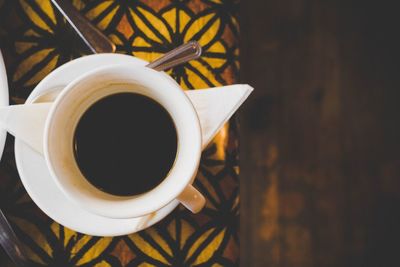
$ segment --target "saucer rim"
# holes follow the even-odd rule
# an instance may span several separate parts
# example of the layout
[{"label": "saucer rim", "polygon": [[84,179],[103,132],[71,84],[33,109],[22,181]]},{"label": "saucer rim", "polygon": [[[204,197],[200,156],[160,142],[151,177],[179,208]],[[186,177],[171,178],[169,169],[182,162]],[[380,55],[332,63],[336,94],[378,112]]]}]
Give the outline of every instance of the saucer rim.
[{"label": "saucer rim", "polygon": [[[1,50],[0,51],[0,107],[7,106],[9,105],[9,90],[7,78],[6,69]],[[2,157],[2,155],[4,151],[5,143],[7,135],[7,131],[3,129],[0,129],[0,160]]]}]

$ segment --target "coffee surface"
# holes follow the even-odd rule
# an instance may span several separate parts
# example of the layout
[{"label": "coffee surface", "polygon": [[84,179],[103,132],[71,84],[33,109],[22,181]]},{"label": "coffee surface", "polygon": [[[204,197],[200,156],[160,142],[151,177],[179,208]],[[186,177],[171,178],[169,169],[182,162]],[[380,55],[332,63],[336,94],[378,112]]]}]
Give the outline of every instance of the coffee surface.
[{"label": "coffee surface", "polygon": [[170,115],[160,104],[148,97],[133,93],[118,93],[104,98],[93,104],[82,116],[76,127],[74,138],[74,150],[76,162],[82,173],[89,182],[101,190],[114,195],[125,196],[140,194],[149,191],[161,183],[168,174],[174,163],[177,151],[177,135],[174,123]]}]

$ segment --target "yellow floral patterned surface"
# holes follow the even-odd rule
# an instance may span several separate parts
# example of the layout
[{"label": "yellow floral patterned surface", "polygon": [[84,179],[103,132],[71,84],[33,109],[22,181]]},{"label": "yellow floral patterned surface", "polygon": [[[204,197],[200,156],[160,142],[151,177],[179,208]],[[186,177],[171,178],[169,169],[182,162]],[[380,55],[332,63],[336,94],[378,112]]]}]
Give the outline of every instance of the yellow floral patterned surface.
[{"label": "yellow floral patterned surface", "polygon": [[[56,223],[41,212],[30,199],[20,183],[14,160],[12,137],[8,138],[0,169],[0,204],[3,211],[10,220],[28,253],[32,266],[189,266],[238,266],[238,212],[239,208],[238,189],[237,142],[235,124],[225,126],[212,143],[203,153],[196,185],[207,198],[207,206],[200,214],[194,215],[180,207],[153,227],[132,235],[110,238],[88,236],[75,232]],[[157,1],[117,0],[72,0],[73,5],[117,44],[117,53],[129,54],[150,61],[179,45],[190,40],[198,40],[204,50],[201,58],[167,71],[184,89],[198,89],[234,83],[238,76],[239,67],[238,60],[238,28],[236,14],[238,3],[232,0],[161,0]],[[53,6],[50,0],[0,0],[0,45],[5,57],[10,85],[11,103],[23,103],[36,84],[54,69],[72,59],[89,54],[88,50]]]}]

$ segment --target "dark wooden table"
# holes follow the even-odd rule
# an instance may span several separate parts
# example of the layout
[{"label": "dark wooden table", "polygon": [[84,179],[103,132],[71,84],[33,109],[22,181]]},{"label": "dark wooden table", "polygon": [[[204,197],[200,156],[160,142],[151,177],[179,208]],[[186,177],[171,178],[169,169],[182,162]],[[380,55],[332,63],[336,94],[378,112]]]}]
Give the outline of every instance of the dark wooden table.
[{"label": "dark wooden table", "polygon": [[400,15],[395,1],[318,0],[248,0],[241,3],[242,65],[243,81],[251,83],[256,89],[241,113],[241,253],[242,266],[300,267],[305,266],[400,266],[400,162],[400,73],[399,50]]}]

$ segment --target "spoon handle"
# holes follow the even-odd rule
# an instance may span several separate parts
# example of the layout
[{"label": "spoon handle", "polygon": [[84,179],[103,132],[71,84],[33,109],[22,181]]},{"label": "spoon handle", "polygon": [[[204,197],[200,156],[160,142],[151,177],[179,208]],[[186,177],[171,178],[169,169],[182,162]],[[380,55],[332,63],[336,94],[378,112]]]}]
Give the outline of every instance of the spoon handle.
[{"label": "spoon handle", "polygon": [[83,16],[79,12],[69,1],[63,0],[51,0],[55,6],[63,15],[66,19],[71,25],[93,53],[111,53],[115,52],[116,46],[98,29],[94,26]]},{"label": "spoon handle", "polygon": [[26,267],[30,266],[26,258],[22,252],[22,248],[21,244],[17,238],[15,234],[7,220],[2,211],[0,209],[0,243],[4,250],[18,267]]},{"label": "spoon handle", "polygon": [[[99,30],[94,26],[83,16],[79,12],[69,1],[63,0],[51,0],[55,6],[62,14],[82,39],[93,53],[114,53],[117,47]],[[165,70],[199,57],[202,51],[201,46],[195,41],[191,41],[180,46],[165,54],[161,57],[147,65],[147,67],[160,71]]]},{"label": "spoon handle", "polygon": [[150,63],[146,66],[158,71],[162,71],[168,69],[197,58],[201,55],[202,51],[201,47],[197,41],[191,41],[184,44],[168,52],[161,57]]}]

